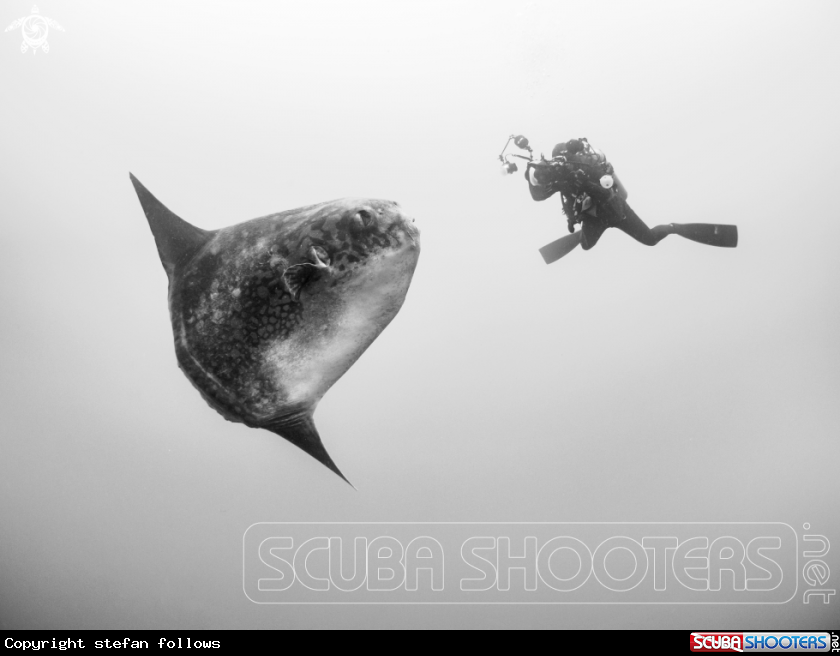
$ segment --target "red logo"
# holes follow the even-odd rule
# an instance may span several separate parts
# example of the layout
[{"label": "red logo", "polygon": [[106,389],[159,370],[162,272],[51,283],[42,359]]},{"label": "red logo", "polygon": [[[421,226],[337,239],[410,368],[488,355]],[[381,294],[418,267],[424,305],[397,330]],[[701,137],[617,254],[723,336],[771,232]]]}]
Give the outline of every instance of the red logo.
[{"label": "red logo", "polygon": [[691,634],[690,639],[690,648],[692,652],[742,652],[744,648],[743,634],[739,633],[702,633],[696,632]]}]

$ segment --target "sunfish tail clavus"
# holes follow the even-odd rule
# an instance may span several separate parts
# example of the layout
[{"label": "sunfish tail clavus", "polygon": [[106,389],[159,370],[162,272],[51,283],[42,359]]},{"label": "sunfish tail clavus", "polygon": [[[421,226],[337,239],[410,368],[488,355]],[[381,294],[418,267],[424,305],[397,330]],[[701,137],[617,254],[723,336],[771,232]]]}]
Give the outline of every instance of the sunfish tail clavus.
[{"label": "sunfish tail clavus", "polygon": [[354,363],[396,315],[405,299],[419,255],[419,231],[394,202],[368,199],[342,199],[274,214],[214,231],[200,229],[175,216],[131,174],[132,181],[150,225],[169,283],[169,305],[178,365],[208,403],[228,420],[269,430],[285,438],[345,479],[326,451],[313,421],[313,412],[322,396]]}]

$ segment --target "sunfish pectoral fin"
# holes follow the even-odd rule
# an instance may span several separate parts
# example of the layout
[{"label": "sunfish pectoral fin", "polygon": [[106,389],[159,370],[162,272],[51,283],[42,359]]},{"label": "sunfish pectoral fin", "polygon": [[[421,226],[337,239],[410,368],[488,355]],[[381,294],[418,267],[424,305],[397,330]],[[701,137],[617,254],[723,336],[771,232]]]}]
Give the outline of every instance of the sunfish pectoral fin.
[{"label": "sunfish pectoral fin", "polygon": [[301,291],[306,284],[313,276],[315,272],[314,266],[308,263],[293,265],[283,272],[282,279],[287,292],[291,295],[294,300],[298,301],[300,297]]},{"label": "sunfish pectoral fin", "polygon": [[155,239],[161,261],[168,276],[172,278],[176,268],[185,264],[213,238],[214,232],[200,229],[188,223],[173,213],[154,197],[134,175],[129,174]]},{"label": "sunfish pectoral fin", "polygon": [[287,268],[283,273],[282,278],[286,291],[292,296],[295,301],[299,300],[302,288],[320,271],[324,271],[328,272],[332,271],[329,262],[329,257],[323,249],[314,247],[310,247],[308,255],[310,261],[293,265]]},{"label": "sunfish pectoral fin", "polygon": [[337,467],[329,455],[322,442],[314,422],[311,411],[305,411],[290,417],[285,417],[260,425],[262,427],[281,436],[310,455],[335,473],[351,486],[355,488]]}]

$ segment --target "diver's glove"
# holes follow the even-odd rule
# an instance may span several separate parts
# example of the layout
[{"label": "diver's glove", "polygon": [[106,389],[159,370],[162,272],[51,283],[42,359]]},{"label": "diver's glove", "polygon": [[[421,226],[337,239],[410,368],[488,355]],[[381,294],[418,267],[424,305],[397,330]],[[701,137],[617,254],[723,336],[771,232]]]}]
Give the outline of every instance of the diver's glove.
[{"label": "diver's glove", "polygon": [[535,186],[541,186],[541,183],[537,175],[536,167],[530,164],[529,165],[527,171],[526,176],[530,185]]}]

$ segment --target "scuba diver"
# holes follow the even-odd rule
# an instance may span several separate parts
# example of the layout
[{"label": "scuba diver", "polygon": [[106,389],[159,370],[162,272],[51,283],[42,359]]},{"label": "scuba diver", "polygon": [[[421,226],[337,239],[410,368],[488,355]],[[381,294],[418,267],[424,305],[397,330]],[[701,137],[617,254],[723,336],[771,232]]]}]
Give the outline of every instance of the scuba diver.
[{"label": "scuba diver", "polygon": [[[530,152],[528,156],[511,155],[528,161],[525,173],[531,195],[535,201],[544,201],[559,191],[570,234],[540,249],[547,264],[558,260],[580,244],[585,251],[594,247],[606,229],[613,227],[621,230],[643,244],[653,246],[669,235],[675,234],[700,243],[722,247],[736,247],[738,239],[737,226],[712,224],[664,224],[649,228],[626,202],[628,194],[605,155],[592,146],[584,137],[555,145],[550,161],[542,157],[536,162],[526,137],[512,135],[505,147],[513,140],[515,145]],[[505,157],[504,149],[499,157],[503,161],[502,173],[511,173],[517,170],[516,164]],[[582,228],[576,232],[575,228],[579,223]]]}]

